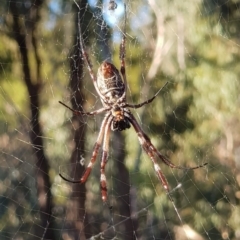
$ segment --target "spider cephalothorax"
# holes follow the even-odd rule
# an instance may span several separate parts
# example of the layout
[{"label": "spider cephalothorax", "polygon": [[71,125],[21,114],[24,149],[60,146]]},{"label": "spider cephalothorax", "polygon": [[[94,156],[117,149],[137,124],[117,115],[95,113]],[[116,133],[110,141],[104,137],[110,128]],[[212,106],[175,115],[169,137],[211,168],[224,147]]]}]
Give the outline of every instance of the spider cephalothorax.
[{"label": "spider cephalothorax", "polygon": [[[103,103],[103,107],[97,110],[90,112],[84,112],[72,109],[72,108],[61,102],[60,103],[72,111],[76,115],[96,115],[105,112],[105,116],[102,122],[100,129],[93,151],[91,159],[83,175],[79,181],[75,181],[69,180],[60,174],[61,177],[67,181],[75,183],[84,183],[87,179],[97,158],[98,153],[102,144],[101,173],[100,182],[102,197],[103,202],[107,202],[107,186],[105,172],[105,167],[107,162],[109,149],[110,130],[115,131],[121,131],[127,129],[132,125],[138,137],[140,145],[152,161],[155,172],[167,193],[169,196],[169,187],[166,179],[156,159],[159,158],[167,165],[172,168],[187,169],[195,169],[204,166],[205,164],[191,168],[187,168],[175,165],[157,150],[153,144],[152,144],[150,139],[144,132],[133,115],[128,108],[139,108],[152,102],[161,90],[161,89],[151,98],[139,104],[132,104],[126,103],[126,85],[127,83],[125,69],[125,47],[126,35],[125,31],[126,27],[126,14],[125,17],[125,22],[120,49],[120,62],[121,64],[120,73],[113,64],[105,61],[100,66],[98,70],[97,76],[94,74],[90,60],[84,46],[81,30],[79,25],[80,46],[83,57],[84,58],[95,88]],[[126,12],[126,5],[125,7],[125,14]]]}]

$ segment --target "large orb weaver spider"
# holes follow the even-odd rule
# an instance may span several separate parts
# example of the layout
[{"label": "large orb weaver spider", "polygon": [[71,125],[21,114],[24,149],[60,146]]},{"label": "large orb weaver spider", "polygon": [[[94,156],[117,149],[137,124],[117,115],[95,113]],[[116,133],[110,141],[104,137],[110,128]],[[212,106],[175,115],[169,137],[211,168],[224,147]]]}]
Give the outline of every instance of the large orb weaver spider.
[{"label": "large orb weaver spider", "polygon": [[[145,134],[134,116],[130,111],[129,108],[137,109],[152,102],[163,88],[169,83],[167,83],[151,98],[139,104],[130,104],[126,102],[127,82],[125,68],[125,55],[126,33],[126,6],[124,3],[124,29],[120,46],[120,59],[121,67],[120,69],[121,75],[116,67],[112,63],[105,61],[101,63],[96,76],[93,70],[88,54],[85,49],[81,29],[80,22],[78,22],[78,26],[81,52],[85,61],[91,78],[95,88],[101,100],[103,107],[97,110],[90,112],[84,112],[73,109],[60,101],[58,102],[70,110],[76,115],[96,115],[105,112],[105,116],[102,122],[98,136],[94,146],[92,156],[88,165],[81,179],[77,181],[73,181],[66,178],[60,173],[58,174],[66,181],[73,183],[82,183],[86,182],[96,161],[100,147],[102,146],[102,150],[100,184],[102,199],[105,204],[108,200],[107,191],[107,184],[105,172],[105,168],[108,158],[109,148],[110,130],[115,131],[122,131],[128,129],[132,125],[138,137],[139,142],[143,149],[150,158],[153,164],[157,176],[171,200],[169,187],[166,178],[157,161],[157,156],[161,159],[163,163],[172,168],[184,169],[186,170],[199,168],[205,166],[207,163],[190,168],[175,165],[167,158],[159,152],[151,142],[150,138]],[[81,8],[77,5],[79,9]]]}]

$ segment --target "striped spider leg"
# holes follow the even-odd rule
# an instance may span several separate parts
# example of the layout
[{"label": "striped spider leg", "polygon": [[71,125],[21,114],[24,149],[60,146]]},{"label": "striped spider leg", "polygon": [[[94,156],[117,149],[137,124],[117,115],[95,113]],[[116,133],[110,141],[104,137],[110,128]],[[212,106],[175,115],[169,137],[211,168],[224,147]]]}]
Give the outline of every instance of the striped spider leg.
[{"label": "striped spider leg", "polygon": [[106,181],[105,168],[108,158],[109,148],[110,130],[110,126],[113,119],[113,118],[110,114],[106,114],[106,115],[102,123],[98,137],[94,147],[91,159],[83,175],[80,180],[74,181],[70,180],[66,178],[60,173],[59,174],[64,180],[73,183],[81,183],[79,184],[86,182],[90,174],[94,164],[96,161],[98,154],[102,142],[103,140],[103,146],[101,163],[100,172],[101,170],[100,181],[100,185],[102,197],[103,202],[107,202],[107,185]]},{"label": "striped spider leg", "polygon": [[139,142],[143,149],[150,158],[152,161],[154,168],[155,171],[158,178],[161,182],[169,197],[170,197],[169,192],[169,187],[166,178],[164,174],[161,170],[160,166],[157,161],[156,156],[160,158],[161,159],[163,163],[172,168],[176,168],[186,170],[193,170],[199,168],[200,168],[206,165],[206,163],[202,164],[204,165],[199,165],[195,167],[188,168],[188,167],[177,166],[174,164],[158,151],[155,147],[151,142],[150,138],[144,132],[138,123],[135,117],[130,113],[130,112],[126,114],[126,116],[129,120],[137,134],[139,141]]}]

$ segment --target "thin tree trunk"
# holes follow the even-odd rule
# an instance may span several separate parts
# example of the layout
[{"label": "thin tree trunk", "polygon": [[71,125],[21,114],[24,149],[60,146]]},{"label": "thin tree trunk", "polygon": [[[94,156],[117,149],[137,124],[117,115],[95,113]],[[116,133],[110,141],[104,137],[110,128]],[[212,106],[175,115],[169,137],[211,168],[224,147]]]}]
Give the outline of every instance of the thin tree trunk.
[{"label": "thin tree trunk", "polygon": [[[78,14],[79,10],[74,3],[72,8],[75,10],[74,29],[76,29],[76,39],[78,39],[78,44],[74,43],[72,55],[70,59],[70,63],[71,75],[69,83],[71,91],[71,103],[74,109],[83,110],[82,108],[85,99],[83,91],[83,68],[84,64],[82,56],[80,49],[78,27],[79,20],[84,33],[84,28],[82,23],[86,16],[85,12],[87,7],[87,1],[82,1],[78,3],[81,9],[80,15],[82,16],[81,19],[78,19]],[[85,239],[91,237],[91,231],[90,226],[88,223],[88,216],[85,209],[86,193],[86,189],[85,184],[72,184],[72,193],[70,199],[68,203],[67,212],[67,220],[72,230],[70,234],[73,239]],[[85,122],[85,118],[80,116],[72,116],[72,122],[75,146],[71,156],[70,161],[73,165],[72,170],[72,176],[77,179],[80,179],[83,174],[85,167],[79,164],[80,161],[84,155],[85,151],[85,142],[86,130],[84,122]]]},{"label": "thin tree trunk", "polygon": [[[135,231],[136,233],[137,225],[137,219],[132,219],[131,214],[130,187],[129,174],[128,170],[125,165],[125,138],[121,132],[115,132],[113,139],[113,155],[112,159],[114,160],[114,164],[116,171],[116,176],[117,174],[116,180],[114,184],[114,189],[115,188],[118,195],[117,200],[118,198],[117,205],[121,217],[123,215],[126,220],[121,225],[119,231],[119,238],[129,240],[136,239]],[[118,219],[119,222],[124,220],[122,217]]]},{"label": "thin tree trunk", "polygon": [[[37,42],[35,32],[35,27],[39,20],[39,14],[40,8],[44,1],[35,1],[35,2],[27,13],[23,15],[17,2],[12,2],[8,5],[13,18],[13,27],[14,38],[17,42],[22,60],[22,69],[26,86],[28,91],[30,103],[31,115],[31,126],[30,135],[31,141],[36,158],[37,158],[36,165],[37,170],[36,175],[39,206],[39,213],[41,220],[40,228],[36,231],[35,235],[44,239],[54,239],[53,223],[51,218],[52,204],[51,186],[49,176],[49,164],[44,152],[43,142],[42,138],[43,134],[39,119],[40,109],[39,99],[41,84],[40,69],[41,67],[40,60],[37,49]],[[34,65],[30,65],[29,58],[29,50],[33,46],[35,53],[35,59],[37,67],[37,78],[35,81],[31,75],[31,72],[35,72],[30,68]],[[24,25],[21,17],[24,17],[25,23]]]}]

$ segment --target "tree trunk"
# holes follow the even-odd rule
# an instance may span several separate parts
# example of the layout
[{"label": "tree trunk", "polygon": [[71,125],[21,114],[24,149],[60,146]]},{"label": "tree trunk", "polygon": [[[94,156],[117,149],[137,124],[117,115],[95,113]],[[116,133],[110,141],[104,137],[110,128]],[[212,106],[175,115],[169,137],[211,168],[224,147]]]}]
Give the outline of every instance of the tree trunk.
[{"label": "tree trunk", "polygon": [[[131,202],[130,187],[129,174],[128,170],[125,165],[125,138],[121,132],[114,132],[113,139],[113,155],[114,165],[116,170],[116,174],[114,186],[119,197],[118,198],[117,205],[120,216],[124,216],[126,220],[121,225],[119,231],[119,237],[122,239],[130,240],[138,238],[134,233],[136,233],[137,225],[137,218],[131,218]],[[117,222],[123,221],[122,217],[117,220]]]},{"label": "tree trunk", "polygon": [[[51,218],[52,214],[52,201],[51,186],[49,176],[49,164],[44,152],[43,142],[42,138],[43,134],[39,119],[40,109],[39,100],[41,84],[40,69],[41,68],[40,59],[38,53],[36,33],[36,26],[39,20],[39,14],[40,8],[44,1],[36,1],[27,12],[21,13],[22,8],[20,8],[17,2],[12,2],[8,5],[13,18],[12,32],[14,33],[14,38],[17,42],[22,60],[22,69],[26,86],[28,91],[30,103],[31,115],[31,124],[30,137],[34,152],[37,159],[36,164],[37,171],[36,177],[39,205],[39,213],[41,220],[40,228],[36,230],[36,236],[44,238],[54,240],[53,223]],[[33,48],[35,53],[35,59],[37,67],[37,79],[33,79],[31,73],[36,69],[31,69],[33,65],[29,64],[29,49]],[[24,25],[22,19],[26,20]]]},{"label": "tree trunk", "polygon": [[[78,26],[79,20],[84,33],[83,21],[86,16],[87,1],[85,0],[78,3],[81,9],[80,15],[84,16],[78,19],[78,14],[79,10],[74,3],[73,6],[73,10],[75,10],[74,29],[76,29],[76,39],[78,39],[77,44],[73,42],[73,51],[71,55],[70,62],[71,75],[69,84],[71,91],[71,104],[74,109],[83,110],[82,106],[84,105],[85,98],[82,90],[83,88],[83,68],[84,64],[82,54],[80,48]],[[86,193],[86,189],[85,184],[72,184],[72,193],[68,205],[67,210],[67,214],[66,218],[69,222],[70,228],[67,229],[73,229],[70,234],[73,239],[83,239],[90,238],[91,234],[90,226],[88,223],[88,216],[85,209]],[[71,176],[74,176],[75,179],[80,179],[84,172],[85,167],[80,164],[79,163],[83,156],[85,152],[84,145],[86,133],[85,123],[85,117],[73,115],[72,122],[75,146],[71,156],[70,161],[73,165],[71,171],[72,171]]]}]

